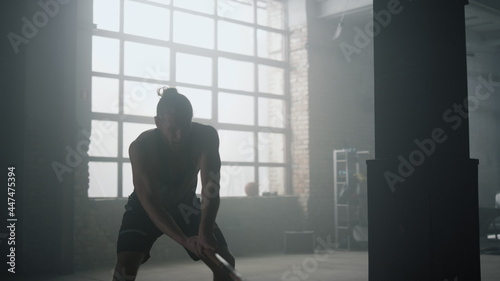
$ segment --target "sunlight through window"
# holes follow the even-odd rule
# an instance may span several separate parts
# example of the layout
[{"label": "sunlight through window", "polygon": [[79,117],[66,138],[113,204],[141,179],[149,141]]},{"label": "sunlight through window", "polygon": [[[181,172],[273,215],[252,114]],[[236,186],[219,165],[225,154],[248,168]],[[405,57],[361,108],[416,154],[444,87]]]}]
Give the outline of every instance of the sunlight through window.
[{"label": "sunlight through window", "polygon": [[133,190],[128,150],[131,143],[144,131],[155,128],[154,118],[159,97],[155,91],[162,86],[175,87],[190,100],[193,107],[193,121],[212,125],[219,132],[222,167],[221,178],[221,196],[245,196],[244,186],[249,182],[257,182],[262,186],[260,191],[275,191],[280,194],[287,194],[287,141],[290,135],[286,115],[289,100],[285,79],[288,72],[288,62],[284,51],[288,32],[285,26],[285,2],[278,0],[209,0],[199,1],[173,0],[94,0],[93,11],[94,28],[92,32],[92,79],[91,106],[92,126],[89,149],[90,197],[97,198],[127,197]]}]

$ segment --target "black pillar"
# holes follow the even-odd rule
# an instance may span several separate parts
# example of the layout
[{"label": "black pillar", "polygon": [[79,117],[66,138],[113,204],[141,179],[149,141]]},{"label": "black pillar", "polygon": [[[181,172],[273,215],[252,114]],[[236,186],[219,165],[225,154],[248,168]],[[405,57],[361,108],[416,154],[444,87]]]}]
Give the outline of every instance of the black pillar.
[{"label": "black pillar", "polygon": [[[12,237],[22,237],[24,221],[20,219],[15,221],[13,220],[22,217],[24,208],[23,201],[18,199],[22,197],[25,172],[23,160],[25,152],[23,144],[25,137],[24,127],[25,121],[24,99],[25,85],[25,74],[26,55],[23,51],[14,56],[12,46],[8,40],[2,39],[0,43],[0,91],[1,95],[0,110],[1,115],[0,119],[2,131],[0,154],[1,171],[0,178],[2,185],[0,196],[1,207],[0,218],[0,277],[2,281],[5,275],[12,279],[13,274],[7,270],[13,266],[22,264],[25,257],[18,255],[24,245],[22,239],[8,240],[12,233]],[[17,0],[2,1],[2,7],[0,11],[0,35],[5,36],[15,28],[18,20],[25,14],[25,7]],[[11,178],[8,173],[11,166],[14,174]],[[17,254],[11,250],[12,246],[16,246]],[[15,182],[9,185],[8,178]],[[12,222],[15,227],[7,228]],[[16,208],[11,208],[12,212],[7,209],[11,206]],[[14,263],[9,264],[12,257]],[[8,217],[11,212],[13,217]],[[11,204],[9,207],[9,197]]]},{"label": "black pillar", "polygon": [[[0,234],[0,244],[2,268],[0,275],[10,276],[6,280],[36,280],[29,277],[73,272],[74,216],[74,172],[64,173],[64,179],[59,180],[53,166],[55,162],[74,170],[70,163],[75,163],[75,157],[68,154],[69,149],[78,150],[75,139],[77,127],[75,118],[76,96],[76,80],[81,78],[76,75],[81,66],[76,63],[77,52],[78,18],[80,1],[64,1],[8,0],[3,2],[0,12],[2,40],[0,44],[1,56],[1,84],[2,118],[6,125],[3,129],[1,158],[2,164],[2,181],[4,185],[0,197],[2,204],[2,218]],[[15,217],[15,230],[7,232],[5,215],[12,216],[8,213],[7,196],[15,198],[15,204],[12,212]],[[15,167],[15,193],[8,195],[7,184],[7,169],[10,165]],[[4,239],[6,234],[14,238],[9,245]]]},{"label": "black pillar", "polygon": [[437,281],[454,280],[480,280],[477,181],[477,161],[469,158],[469,133],[467,103],[467,79],[464,6],[466,1],[450,0],[374,0],[375,104],[375,159],[368,161],[369,239],[369,281],[388,280],[433,280]]}]

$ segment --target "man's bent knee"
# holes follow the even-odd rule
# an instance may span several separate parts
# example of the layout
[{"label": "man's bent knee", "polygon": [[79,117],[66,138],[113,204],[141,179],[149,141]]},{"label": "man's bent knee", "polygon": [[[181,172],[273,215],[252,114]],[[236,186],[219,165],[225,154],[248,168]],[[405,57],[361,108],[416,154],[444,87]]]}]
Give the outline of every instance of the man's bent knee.
[{"label": "man's bent knee", "polygon": [[136,277],[135,275],[127,275],[125,267],[124,267],[120,270],[115,269],[113,276],[113,281],[134,281]]},{"label": "man's bent knee", "polygon": [[139,268],[142,262],[145,257],[145,253],[135,252],[120,252],[117,257],[117,264],[116,264],[113,276],[113,281],[134,281],[136,277]]}]

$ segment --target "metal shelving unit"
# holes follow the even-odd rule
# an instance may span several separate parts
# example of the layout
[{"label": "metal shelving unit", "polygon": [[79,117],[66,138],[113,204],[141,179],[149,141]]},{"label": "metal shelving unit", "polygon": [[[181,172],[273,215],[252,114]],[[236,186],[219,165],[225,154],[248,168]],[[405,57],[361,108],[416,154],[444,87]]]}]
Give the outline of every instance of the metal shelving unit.
[{"label": "metal shelving unit", "polygon": [[[335,241],[336,247],[343,249],[350,250],[352,245],[352,233],[355,222],[359,222],[363,215],[360,200],[359,198],[364,192],[359,181],[354,178],[357,174],[359,175],[361,171],[361,166],[365,163],[360,163],[360,159],[369,157],[369,151],[357,151],[354,149],[341,149],[333,151],[334,195],[335,193],[334,204],[334,219]],[[357,197],[357,202],[353,202],[352,197]]]}]

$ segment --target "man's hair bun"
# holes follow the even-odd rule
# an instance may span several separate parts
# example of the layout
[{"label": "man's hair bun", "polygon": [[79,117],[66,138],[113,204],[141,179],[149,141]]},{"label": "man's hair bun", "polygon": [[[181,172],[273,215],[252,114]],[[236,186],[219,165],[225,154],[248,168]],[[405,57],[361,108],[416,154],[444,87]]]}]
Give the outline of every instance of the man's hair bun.
[{"label": "man's hair bun", "polygon": [[163,96],[165,94],[169,95],[174,94],[178,94],[178,92],[176,88],[170,88],[166,86],[158,89],[157,92],[158,96]]}]

